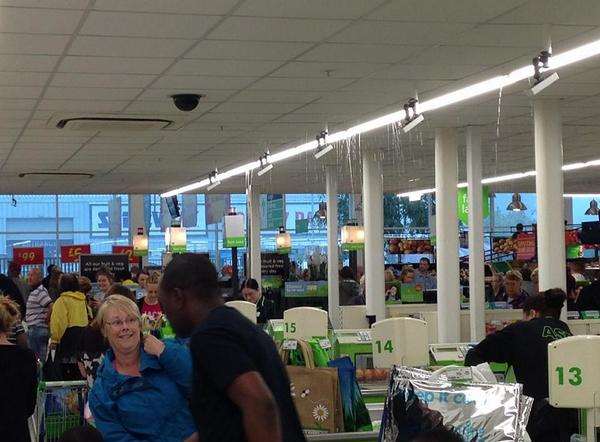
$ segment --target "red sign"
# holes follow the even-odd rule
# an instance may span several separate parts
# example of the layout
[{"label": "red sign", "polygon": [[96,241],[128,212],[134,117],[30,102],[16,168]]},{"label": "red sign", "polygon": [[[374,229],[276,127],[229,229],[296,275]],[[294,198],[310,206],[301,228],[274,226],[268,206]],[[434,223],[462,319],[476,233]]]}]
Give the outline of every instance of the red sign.
[{"label": "red sign", "polygon": [[61,262],[66,263],[79,262],[79,256],[83,254],[91,254],[91,249],[89,244],[86,245],[75,245],[61,246]]},{"label": "red sign", "polygon": [[29,247],[25,248],[13,248],[13,261],[21,265],[37,265],[44,264],[44,251],[43,247]]},{"label": "red sign", "polygon": [[536,254],[536,237],[534,233],[519,233],[516,239],[516,259],[521,260],[530,260],[534,258]]},{"label": "red sign", "polygon": [[126,246],[114,245],[113,244],[112,249],[113,254],[124,254],[128,255],[130,264],[131,263],[138,263],[139,261],[139,257],[135,256],[133,250],[133,246]]},{"label": "red sign", "polygon": [[566,246],[580,244],[579,237],[579,232],[576,230],[565,230],[565,242]]}]

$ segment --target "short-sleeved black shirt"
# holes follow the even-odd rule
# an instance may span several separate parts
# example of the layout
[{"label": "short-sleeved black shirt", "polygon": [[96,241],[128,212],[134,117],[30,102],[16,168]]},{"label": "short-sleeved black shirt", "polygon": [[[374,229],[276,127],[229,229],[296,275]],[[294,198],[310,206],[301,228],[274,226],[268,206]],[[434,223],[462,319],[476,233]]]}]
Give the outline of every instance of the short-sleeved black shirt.
[{"label": "short-sleeved black shirt", "polygon": [[284,442],[293,442],[305,440],[290,392],[290,383],[273,341],[266,333],[232,308],[221,306],[211,311],[206,319],[192,334],[190,345],[194,366],[194,377],[191,407],[201,441],[206,442],[226,441],[231,442],[246,441],[241,412],[227,396],[227,389],[237,377],[254,370],[261,375],[270,389],[278,405]]}]

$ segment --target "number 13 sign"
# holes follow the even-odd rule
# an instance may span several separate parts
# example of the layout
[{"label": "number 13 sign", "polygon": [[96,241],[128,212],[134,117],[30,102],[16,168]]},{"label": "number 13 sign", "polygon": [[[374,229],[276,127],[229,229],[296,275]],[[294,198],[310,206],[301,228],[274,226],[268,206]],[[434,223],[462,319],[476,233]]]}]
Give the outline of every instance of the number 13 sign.
[{"label": "number 13 sign", "polygon": [[44,263],[44,251],[43,247],[29,247],[25,248],[13,248],[13,261],[21,265],[39,265]]}]

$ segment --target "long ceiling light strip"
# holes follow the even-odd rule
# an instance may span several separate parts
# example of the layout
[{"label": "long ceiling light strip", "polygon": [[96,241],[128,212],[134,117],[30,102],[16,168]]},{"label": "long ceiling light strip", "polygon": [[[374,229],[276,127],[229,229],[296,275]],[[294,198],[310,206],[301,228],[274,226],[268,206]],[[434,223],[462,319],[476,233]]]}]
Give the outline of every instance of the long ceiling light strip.
[{"label": "long ceiling light strip", "polygon": [[[535,70],[531,64],[512,71],[508,74],[497,76],[423,102],[418,104],[418,112],[422,113],[432,111],[468,100],[500,89],[517,83],[533,76]],[[401,121],[406,117],[405,110],[400,110],[332,134],[328,135],[328,142],[333,143]],[[549,69],[554,70],[595,56],[600,54],[600,39],[573,49],[550,57],[549,64]],[[315,140],[295,147],[271,154],[270,161],[274,163],[317,149],[318,144]],[[218,178],[221,180],[248,172],[260,167],[260,161],[254,161],[219,174]],[[210,182],[206,179],[160,194],[163,198],[199,189],[207,186]]]},{"label": "long ceiling light strip", "polygon": [[[536,171],[531,170],[529,171],[499,176],[485,178],[481,180],[481,184],[489,184],[517,180],[531,177],[536,175]],[[569,171],[598,166],[600,166],[600,159],[583,162],[562,165],[562,171]],[[418,195],[422,195],[435,193],[436,189],[434,188],[425,189],[415,190],[397,194],[400,197],[408,197],[413,199]],[[462,182],[457,184],[457,188],[463,188],[468,187],[468,183]]]}]

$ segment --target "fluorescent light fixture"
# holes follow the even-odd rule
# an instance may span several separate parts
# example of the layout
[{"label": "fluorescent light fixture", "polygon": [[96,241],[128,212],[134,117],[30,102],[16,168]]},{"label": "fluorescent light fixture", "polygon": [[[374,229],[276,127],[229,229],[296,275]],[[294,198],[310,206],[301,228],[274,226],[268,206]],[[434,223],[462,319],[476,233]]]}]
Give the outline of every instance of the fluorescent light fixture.
[{"label": "fluorescent light fixture", "polygon": [[580,193],[576,194],[564,194],[563,196],[566,198],[599,198],[600,200],[600,194],[593,194]]},{"label": "fluorescent light fixture", "polygon": [[422,197],[423,193],[417,192],[413,192],[408,194],[409,201],[413,202],[420,201]]},{"label": "fluorescent light fixture", "polygon": [[317,150],[314,155],[315,159],[318,159],[325,155],[334,149],[334,148],[333,144],[330,144],[326,146]]},{"label": "fluorescent light fixture", "polygon": [[424,116],[421,114],[412,120],[402,128],[405,133],[407,133],[411,130],[415,128],[417,126],[423,121],[424,121]]},{"label": "fluorescent light fixture", "polygon": [[217,186],[221,184],[221,181],[216,181],[207,186],[207,191],[210,191],[217,187]]},{"label": "fluorescent light fixture", "polygon": [[[432,188],[428,189],[424,189],[420,190],[401,193],[397,194],[398,197],[408,197],[410,201],[416,201],[420,199],[422,195],[426,194],[435,193],[435,188]],[[410,199],[412,198],[417,198],[415,199]],[[418,199],[417,197],[418,194]]]},{"label": "fluorescent light fixture", "polygon": [[[532,64],[514,70],[505,75],[500,75],[419,103],[419,112],[424,113],[459,103],[475,97],[490,93],[514,84],[531,77],[536,73]],[[402,109],[397,111],[328,135],[327,142],[333,143],[386,126],[392,123],[396,123],[406,118],[406,112]],[[548,61],[549,69],[554,70],[595,56],[600,54],[600,39],[562,53],[552,55]],[[271,155],[271,162],[275,163],[318,148],[318,142],[315,140]],[[161,194],[161,197],[167,197],[205,187],[208,183],[203,180]],[[260,166],[253,166],[257,163],[250,163],[220,174],[220,178],[224,179],[241,174]]]},{"label": "fluorescent light fixture", "polygon": [[558,74],[555,72],[549,76],[535,85],[530,89],[530,91],[532,95],[536,95],[558,80],[559,78]]},{"label": "fluorescent light fixture", "polygon": [[267,165],[258,170],[257,175],[260,176],[261,176],[272,170],[274,167],[274,165],[272,164],[267,164]]}]

